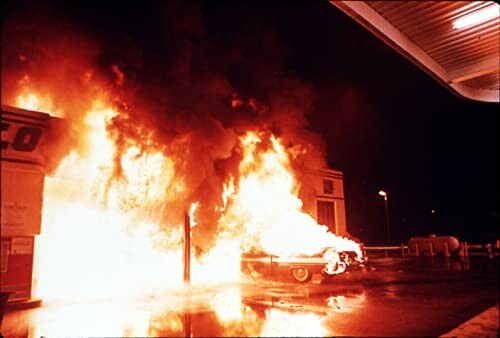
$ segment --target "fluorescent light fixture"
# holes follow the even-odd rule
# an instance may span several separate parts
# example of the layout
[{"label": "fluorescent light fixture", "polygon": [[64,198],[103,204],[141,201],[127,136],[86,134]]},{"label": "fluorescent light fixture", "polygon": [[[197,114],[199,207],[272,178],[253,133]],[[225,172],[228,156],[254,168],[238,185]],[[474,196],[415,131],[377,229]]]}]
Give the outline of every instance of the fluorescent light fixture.
[{"label": "fluorescent light fixture", "polygon": [[453,22],[453,28],[458,29],[479,24],[486,21],[490,20],[494,18],[500,18],[500,6],[496,3],[492,3],[492,4],[470,13],[460,17]]}]

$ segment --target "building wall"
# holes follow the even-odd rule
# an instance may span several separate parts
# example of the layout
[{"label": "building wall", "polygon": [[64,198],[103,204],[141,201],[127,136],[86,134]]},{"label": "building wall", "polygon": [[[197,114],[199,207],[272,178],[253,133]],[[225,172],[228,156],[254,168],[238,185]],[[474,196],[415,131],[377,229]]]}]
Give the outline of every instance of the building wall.
[{"label": "building wall", "polygon": [[34,243],[36,235],[40,235],[45,171],[45,161],[41,150],[44,146],[50,116],[47,114],[2,106],[1,123],[1,233],[1,277],[0,288],[2,292],[12,292],[9,301],[26,300],[31,298],[34,250]]},{"label": "building wall", "polygon": [[308,201],[304,203],[304,210],[316,219],[319,224],[327,225],[331,231],[337,235],[346,235],[346,219],[345,204],[343,182],[343,174],[339,171],[328,169],[315,170],[313,169],[305,169],[300,181],[304,184],[301,190],[301,198]]}]

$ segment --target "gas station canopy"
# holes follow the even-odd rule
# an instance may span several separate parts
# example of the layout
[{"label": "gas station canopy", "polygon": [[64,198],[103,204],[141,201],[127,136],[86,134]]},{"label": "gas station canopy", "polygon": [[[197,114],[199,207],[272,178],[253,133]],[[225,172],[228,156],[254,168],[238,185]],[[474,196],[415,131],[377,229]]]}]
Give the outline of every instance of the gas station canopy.
[{"label": "gas station canopy", "polygon": [[488,1],[336,1],[329,1],[351,17],[454,93],[462,97],[477,101],[490,102],[500,102],[499,72],[500,68],[499,52],[500,44],[500,7],[497,3]]}]

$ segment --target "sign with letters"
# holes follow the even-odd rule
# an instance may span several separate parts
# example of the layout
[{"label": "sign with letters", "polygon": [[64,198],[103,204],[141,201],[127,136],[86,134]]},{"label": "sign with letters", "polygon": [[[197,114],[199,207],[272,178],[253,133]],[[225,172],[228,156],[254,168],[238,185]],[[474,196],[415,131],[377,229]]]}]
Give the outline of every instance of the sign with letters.
[{"label": "sign with letters", "polygon": [[43,113],[29,111],[11,107],[2,106],[1,117],[1,158],[2,162],[8,162],[44,165],[44,161],[40,149],[43,142],[43,135],[47,128],[50,115]]},{"label": "sign with letters", "polygon": [[50,115],[44,113],[26,110],[13,107],[1,106],[1,113],[1,181],[0,218],[1,226],[0,230],[2,237],[19,236],[29,236],[39,234],[41,229],[41,219],[45,171],[45,161],[44,152],[47,145],[45,140],[48,130]]}]

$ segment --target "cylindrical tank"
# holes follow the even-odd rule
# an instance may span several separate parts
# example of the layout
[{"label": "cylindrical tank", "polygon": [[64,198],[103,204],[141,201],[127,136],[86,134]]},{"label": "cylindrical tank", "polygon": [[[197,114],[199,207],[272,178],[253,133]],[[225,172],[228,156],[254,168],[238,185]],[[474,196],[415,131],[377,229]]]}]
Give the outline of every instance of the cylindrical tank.
[{"label": "cylindrical tank", "polygon": [[460,247],[459,241],[456,237],[452,236],[437,236],[432,234],[427,237],[413,237],[409,240],[408,245],[411,251],[416,251],[416,245],[418,245],[419,251],[425,253],[430,252],[431,243],[432,245],[432,250],[436,253],[443,254],[445,250],[445,243],[447,243],[449,252],[456,252]]}]

